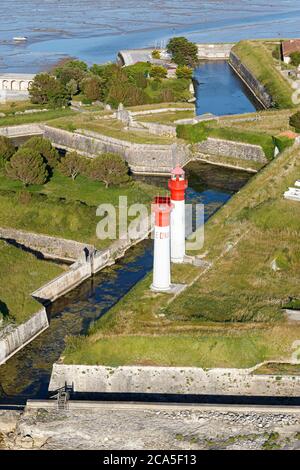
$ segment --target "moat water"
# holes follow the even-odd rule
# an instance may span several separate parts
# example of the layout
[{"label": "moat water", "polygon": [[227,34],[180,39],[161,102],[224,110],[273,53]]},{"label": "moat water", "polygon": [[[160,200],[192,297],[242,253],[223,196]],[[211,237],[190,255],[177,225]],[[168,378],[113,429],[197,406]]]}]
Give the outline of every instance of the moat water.
[{"label": "moat water", "polygon": [[248,88],[233,70],[225,59],[224,61],[204,61],[194,70],[194,82],[196,89],[196,112],[198,116],[205,113],[211,113],[215,115],[227,115],[240,114],[254,112],[262,108],[261,104],[258,102]]},{"label": "moat water", "polygon": [[[130,250],[123,259],[113,266],[104,270],[52,304],[48,311],[50,322],[50,328],[14,356],[4,365],[0,366],[0,404],[24,404],[28,398],[48,398],[48,386],[53,363],[59,359],[65,347],[65,339],[67,335],[78,335],[85,334],[92,323],[103,315],[152,269],[152,252],[153,244],[152,240],[146,240]],[[231,198],[251,178],[248,173],[226,169],[198,162],[189,165],[187,171],[189,186],[187,197],[188,202],[205,204],[205,221]],[[166,178],[147,178],[147,181],[162,188],[166,187]]]}]

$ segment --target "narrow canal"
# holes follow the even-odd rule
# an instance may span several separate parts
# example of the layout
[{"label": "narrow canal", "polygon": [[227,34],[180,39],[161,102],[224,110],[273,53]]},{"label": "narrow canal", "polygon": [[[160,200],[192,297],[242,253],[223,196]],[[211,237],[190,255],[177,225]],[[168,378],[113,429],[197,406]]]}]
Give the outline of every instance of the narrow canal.
[{"label": "narrow canal", "polygon": [[194,70],[194,80],[196,87],[196,112],[198,116],[205,113],[211,113],[218,116],[238,114],[254,112],[262,108],[261,104],[258,102],[248,88],[233,70],[230,66],[227,61],[219,60],[221,61],[204,61]]},{"label": "narrow canal", "polygon": [[[113,266],[104,270],[93,278],[85,282],[68,294],[55,302],[48,310],[50,321],[50,328],[13,357],[4,365],[0,367],[0,404],[24,404],[28,398],[48,398],[48,385],[53,363],[58,360],[64,349],[66,335],[76,335],[85,334],[92,323],[103,315],[152,269],[152,240],[146,240],[130,250],[123,259]],[[248,173],[218,167],[198,162],[188,165],[187,172],[190,186],[187,193],[187,202],[205,203],[205,221],[225,203],[247,182],[250,176]],[[166,178],[148,178],[147,181],[156,184],[160,187],[166,188]]]}]

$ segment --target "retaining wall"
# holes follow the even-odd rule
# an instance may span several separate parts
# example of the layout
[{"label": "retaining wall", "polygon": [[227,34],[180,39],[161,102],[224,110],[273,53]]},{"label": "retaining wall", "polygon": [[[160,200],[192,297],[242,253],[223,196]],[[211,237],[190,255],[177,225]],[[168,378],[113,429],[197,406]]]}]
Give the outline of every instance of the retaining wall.
[{"label": "retaining wall", "polygon": [[197,44],[198,50],[198,59],[217,60],[224,60],[229,58],[231,50],[234,45],[234,43],[225,43],[221,44]]},{"label": "retaining wall", "polygon": [[285,396],[294,397],[300,395],[300,376],[282,376],[281,380],[276,380],[276,376],[252,375],[254,369],[216,369],[206,370],[199,368],[167,367],[150,367],[128,366],[114,368],[101,366],[72,365],[54,364],[48,390],[53,391],[67,384],[73,386],[75,392],[124,393],[140,393],[214,395],[278,396]]},{"label": "retaining wall", "polygon": [[263,85],[242,62],[238,56],[233,52],[231,50],[229,61],[229,63],[234,70],[240,77],[245,83],[251,91],[266,109],[267,108],[273,107],[275,104],[271,96]]},{"label": "retaining wall", "polygon": [[261,146],[255,145],[213,138],[209,138],[202,142],[193,145],[193,159],[197,159],[197,156],[201,157],[203,154],[237,158],[239,159],[255,161],[263,163],[267,163],[267,159]]},{"label": "retaining wall", "polygon": [[0,331],[0,365],[6,362],[13,355],[46,329],[47,329],[49,325],[47,315],[45,308],[43,308],[35,314],[28,320],[21,325],[15,326],[10,325]]},{"label": "retaining wall", "polygon": [[91,251],[95,250],[93,246],[71,240],[43,235],[10,228],[6,228],[0,227],[0,238],[11,240],[13,240],[25,246],[40,252],[46,257],[59,259],[68,261],[72,261],[76,260],[84,255],[84,249],[86,248]]},{"label": "retaining wall", "polygon": [[174,148],[176,148],[176,162],[182,163],[186,160],[187,154],[186,146],[174,144],[172,145],[161,145],[139,144],[121,140],[102,135],[91,131],[79,130],[74,133],[54,128],[48,126],[44,126],[45,136],[51,140],[54,144],[63,148],[75,150],[89,157],[93,158],[102,152],[112,152],[117,153],[124,157],[132,171],[138,173],[169,173],[174,164]]}]

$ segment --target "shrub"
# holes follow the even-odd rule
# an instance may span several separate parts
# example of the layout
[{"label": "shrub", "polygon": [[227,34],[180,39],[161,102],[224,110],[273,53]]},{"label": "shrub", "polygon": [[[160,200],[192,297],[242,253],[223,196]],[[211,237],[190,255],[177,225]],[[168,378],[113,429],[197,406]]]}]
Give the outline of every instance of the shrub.
[{"label": "shrub", "polygon": [[177,78],[182,79],[190,80],[191,79],[193,74],[193,70],[192,68],[185,65],[181,66],[178,66],[176,72],[176,74]]},{"label": "shrub", "polygon": [[196,44],[187,40],[185,37],[174,37],[168,42],[167,47],[167,51],[172,55],[173,61],[177,64],[182,66],[186,65],[190,67],[194,67],[198,61],[198,49]]},{"label": "shrub", "polygon": [[3,136],[0,136],[0,168],[3,168],[8,160],[12,157],[15,152],[15,148],[11,141],[7,137]]},{"label": "shrub", "polygon": [[50,168],[54,168],[58,165],[59,161],[59,154],[57,150],[53,147],[50,140],[43,137],[36,136],[31,138],[21,146],[21,148],[32,149],[38,152],[44,159]]},{"label": "shrub", "polygon": [[155,79],[163,79],[167,77],[167,70],[165,67],[157,65],[153,65],[150,71],[150,76]]},{"label": "shrub", "polygon": [[26,186],[30,184],[44,184],[49,176],[46,165],[43,158],[38,151],[27,148],[21,148],[14,155],[9,162],[7,162],[5,167],[7,176],[15,180],[19,180]]},{"label": "shrub", "polygon": [[155,50],[152,51],[152,58],[156,59],[160,59],[161,57],[160,51],[155,49]]},{"label": "shrub", "polygon": [[291,60],[291,64],[297,67],[300,65],[300,52],[292,52],[290,56]]},{"label": "shrub", "polygon": [[291,116],[289,122],[290,126],[294,127],[296,131],[296,132],[300,132],[300,111],[297,112]]},{"label": "shrub", "polygon": [[64,158],[63,157],[58,167],[59,171],[64,175],[68,177],[72,177],[73,182],[79,174],[83,172],[84,172],[85,166],[85,159],[77,154],[77,152],[68,152]]},{"label": "shrub", "polygon": [[89,177],[94,180],[103,182],[107,188],[111,185],[119,185],[128,182],[130,178],[128,174],[128,167],[124,159],[120,156],[116,154],[110,153],[104,153],[92,161],[89,166]]}]

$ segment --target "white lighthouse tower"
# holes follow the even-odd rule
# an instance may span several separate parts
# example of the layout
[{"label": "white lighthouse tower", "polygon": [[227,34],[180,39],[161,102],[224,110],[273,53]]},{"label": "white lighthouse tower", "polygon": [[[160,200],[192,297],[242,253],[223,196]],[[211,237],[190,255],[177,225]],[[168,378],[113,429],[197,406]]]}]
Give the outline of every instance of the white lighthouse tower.
[{"label": "white lighthouse tower", "polygon": [[152,211],[155,217],[154,226],[154,252],[153,275],[153,282],[150,288],[154,291],[161,292],[165,292],[171,290],[171,277],[170,266],[171,262],[170,257],[170,215],[173,208],[169,197],[156,197],[154,202],[152,205]]},{"label": "white lighthouse tower", "polygon": [[171,216],[171,261],[174,263],[183,263],[185,255],[185,191],[188,186],[188,182],[185,178],[185,171],[178,165],[171,171],[171,178],[168,185],[171,193],[171,203],[174,207]]}]

